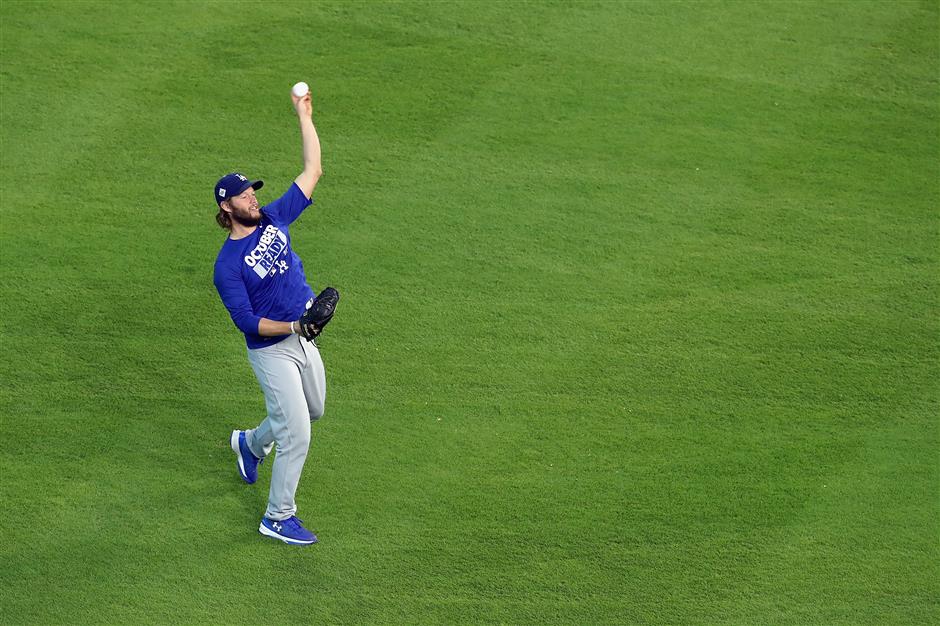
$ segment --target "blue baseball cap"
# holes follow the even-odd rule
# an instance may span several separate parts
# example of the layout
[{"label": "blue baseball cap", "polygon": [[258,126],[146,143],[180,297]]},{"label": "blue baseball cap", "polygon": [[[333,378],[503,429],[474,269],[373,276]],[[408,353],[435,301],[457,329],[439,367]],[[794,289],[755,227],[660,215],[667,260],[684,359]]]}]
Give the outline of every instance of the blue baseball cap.
[{"label": "blue baseball cap", "polygon": [[240,173],[235,172],[225,175],[215,184],[214,195],[218,205],[223,201],[240,194],[250,187],[256,190],[261,188],[264,183],[260,180],[252,181]]}]

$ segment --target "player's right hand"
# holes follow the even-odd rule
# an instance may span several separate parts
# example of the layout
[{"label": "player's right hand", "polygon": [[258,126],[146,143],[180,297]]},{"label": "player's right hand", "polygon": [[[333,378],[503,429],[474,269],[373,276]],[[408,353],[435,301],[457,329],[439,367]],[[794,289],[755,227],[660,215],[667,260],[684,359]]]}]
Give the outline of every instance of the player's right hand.
[{"label": "player's right hand", "polygon": [[339,292],[331,287],[326,287],[316,298],[312,306],[306,310],[298,322],[302,336],[310,342],[318,336],[325,326],[329,323],[333,316],[340,297]]}]

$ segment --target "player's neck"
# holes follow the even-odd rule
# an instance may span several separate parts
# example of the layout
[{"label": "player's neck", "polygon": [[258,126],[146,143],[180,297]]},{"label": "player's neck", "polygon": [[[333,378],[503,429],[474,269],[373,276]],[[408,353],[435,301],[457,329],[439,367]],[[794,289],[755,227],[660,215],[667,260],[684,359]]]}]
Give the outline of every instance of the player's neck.
[{"label": "player's neck", "polygon": [[237,240],[244,238],[252,234],[258,227],[257,225],[249,226],[245,226],[233,221],[231,230],[230,239]]}]

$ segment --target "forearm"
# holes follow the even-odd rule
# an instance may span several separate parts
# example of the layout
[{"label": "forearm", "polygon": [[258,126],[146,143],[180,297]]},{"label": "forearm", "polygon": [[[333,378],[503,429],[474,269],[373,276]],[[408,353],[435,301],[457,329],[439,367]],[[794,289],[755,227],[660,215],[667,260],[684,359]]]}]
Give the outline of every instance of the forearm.
[{"label": "forearm", "polygon": [[310,198],[320,176],[322,174],[320,144],[316,129],[309,115],[299,115],[302,139],[304,168],[294,181],[305,195]]},{"label": "forearm", "polygon": [[309,171],[318,176],[322,173],[321,156],[321,147],[317,132],[311,117],[302,114],[299,118],[302,141],[303,159],[305,172]]},{"label": "forearm", "polygon": [[310,93],[300,96],[292,95],[293,104],[299,120],[302,142],[303,164],[303,171],[296,177],[295,182],[308,198],[312,197],[313,190],[322,172],[321,159],[321,149],[318,135],[312,120],[312,106]]},{"label": "forearm", "polygon": [[258,326],[258,334],[265,337],[286,335],[295,333],[294,329],[298,326],[293,322],[286,322],[270,320],[270,319],[261,317]]}]

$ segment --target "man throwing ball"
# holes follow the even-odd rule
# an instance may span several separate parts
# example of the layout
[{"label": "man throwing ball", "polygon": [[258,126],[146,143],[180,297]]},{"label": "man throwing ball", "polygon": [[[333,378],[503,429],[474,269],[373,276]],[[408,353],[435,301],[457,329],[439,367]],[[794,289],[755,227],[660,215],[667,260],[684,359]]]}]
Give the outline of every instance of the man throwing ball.
[{"label": "man throwing ball", "polygon": [[318,541],[296,516],[295,494],[308,451],[311,434],[311,422],[323,416],[326,387],[324,366],[314,339],[332,315],[339,295],[329,287],[317,297],[308,284],[301,261],[292,248],[289,227],[311,203],[311,196],[321,174],[321,146],[312,119],[311,95],[291,96],[300,123],[304,168],[284,195],[260,208],[256,193],[264,184],[235,172],[222,177],[215,186],[214,196],[218,206],[217,223],[230,232],[217,257],[214,269],[214,284],[236,327],[244,334],[250,363],[264,393],[267,415],[255,429],[233,431],[230,444],[236,456],[239,475],[248,484],[256,482],[258,465],[276,447],[267,507],[258,532],[293,545],[309,545]]}]

